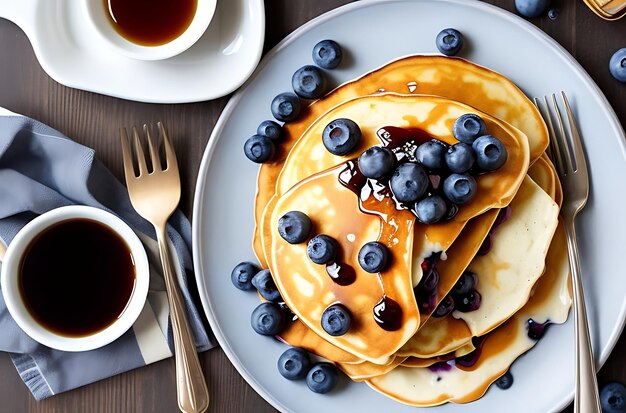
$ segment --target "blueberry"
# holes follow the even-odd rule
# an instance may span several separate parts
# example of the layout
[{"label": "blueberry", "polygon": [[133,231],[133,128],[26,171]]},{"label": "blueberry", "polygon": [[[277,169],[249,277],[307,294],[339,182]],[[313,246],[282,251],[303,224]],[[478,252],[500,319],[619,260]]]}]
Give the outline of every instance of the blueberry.
[{"label": "blueberry", "polygon": [[449,147],[445,155],[445,162],[451,172],[458,173],[464,173],[470,170],[474,164],[476,156],[471,146],[462,142],[460,142]]},{"label": "blueberry", "polygon": [[547,8],[551,0],[515,0],[515,7],[518,13],[526,17],[537,17],[543,13]]},{"label": "blueberry", "polygon": [[273,336],[279,334],[285,325],[286,320],[285,313],[277,303],[269,302],[263,302],[254,309],[251,316],[251,325],[255,332],[262,335]]},{"label": "blueberry", "polygon": [[311,363],[309,355],[307,351],[301,348],[295,347],[291,347],[284,351],[279,358],[277,364],[278,370],[281,375],[289,380],[304,379],[311,367]]},{"label": "blueberry", "polygon": [[362,246],[358,254],[358,261],[360,265],[366,272],[373,273],[377,273],[383,270],[387,266],[390,259],[388,248],[383,244],[376,241],[366,243]]},{"label": "blueberry", "polygon": [[390,150],[384,147],[374,146],[369,148],[360,155],[358,159],[358,168],[365,177],[375,179],[379,179],[388,176],[392,171],[396,162],[395,154]]},{"label": "blueberry", "polygon": [[453,126],[452,131],[455,138],[460,141],[471,145],[478,137],[487,134],[487,129],[485,123],[478,115],[471,113],[467,113],[457,118]]},{"label": "blueberry", "polygon": [[274,141],[279,141],[282,136],[282,129],[281,125],[276,122],[272,120],[265,120],[259,124],[257,130],[257,134],[264,136]]},{"label": "blueberry", "polygon": [[295,93],[300,97],[306,99],[316,99],[322,96],[326,91],[326,79],[324,74],[321,69],[313,65],[307,65],[296,70],[292,77],[292,87]]},{"label": "blueberry", "polygon": [[340,336],[345,334],[349,330],[351,323],[351,316],[348,310],[342,304],[333,304],[326,309],[322,314],[321,323],[322,328],[331,336]]},{"label": "blueberry", "polygon": [[560,12],[558,8],[553,8],[548,11],[548,16],[550,19],[551,20],[555,20],[558,18],[559,12]]},{"label": "blueberry", "polygon": [[337,383],[338,379],[338,370],[333,364],[325,362],[314,364],[313,366],[309,371],[306,377],[306,383],[310,390],[316,393],[323,394],[327,393],[333,389]]},{"label": "blueberry", "polygon": [[437,318],[441,318],[446,316],[450,314],[455,309],[455,305],[454,300],[451,295],[447,294],[444,298],[439,304],[433,313],[432,316]]},{"label": "blueberry", "polygon": [[275,151],[275,147],[273,142],[268,138],[264,136],[258,134],[253,136],[246,140],[244,144],[244,153],[248,159],[254,162],[259,163],[263,163],[267,161],[274,155]]},{"label": "blueberry", "polygon": [[451,293],[458,296],[464,295],[474,290],[477,284],[478,279],[475,273],[468,271],[464,271],[455,284],[452,288]]},{"label": "blueberry", "polygon": [[461,296],[456,296],[454,297],[456,309],[461,312],[469,312],[477,310],[480,306],[481,300],[481,294],[477,291],[473,291]]},{"label": "blueberry", "polygon": [[424,166],[426,168],[432,170],[439,170],[444,168],[445,163],[444,158],[448,145],[441,141],[436,139],[434,139],[419,146],[416,151],[415,155],[417,162]]},{"label": "blueberry", "polygon": [[447,206],[445,201],[438,195],[434,194],[423,199],[418,202],[415,207],[415,214],[420,221],[425,224],[432,224],[441,220],[447,214]]},{"label": "blueberry", "polygon": [[507,149],[498,138],[490,135],[485,135],[476,139],[472,145],[473,148],[476,155],[476,163],[478,167],[486,171],[493,171],[500,168],[506,162],[508,155]]},{"label": "blueberry", "polygon": [[322,40],[315,45],[312,52],[313,61],[319,66],[325,69],[334,69],[342,62],[342,50],[339,44],[332,40]]},{"label": "blueberry", "polygon": [[446,197],[455,204],[460,205],[467,203],[473,198],[477,190],[477,184],[475,179],[471,175],[465,174],[452,174],[446,178],[443,184],[443,190]]},{"label": "blueberry", "polygon": [[419,165],[414,163],[403,163],[397,167],[390,179],[389,183],[392,193],[399,202],[406,203],[410,203],[415,202],[423,196],[427,189],[429,184],[429,180],[427,175],[423,168]]},{"label": "blueberry", "polygon": [[622,383],[616,382],[611,382],[602,387],[600,394],[600,399],[603,413],[626,413],[626,387]]},{"label": "blueberry", "polygon": [[626,48],[621,48],[613,54],[610,60],[609,65],[610,72],[614,78],[621,82],[626,82]]},{"label": "blueberry", "polygon": [[321,234],[314,237],[308,242],[307,252],[310,259],[317,264],[326,264],[335,260],[338,248],[336,241],[329,236]]},{"label": "blueberry", "polygon": [[436,40],[436,45],[439,51],[443,54],[447,56],[454,56],[459,52],[463,45],[463,36],[458,30],[451,28],[447,28],[438,33]]},{"label": "blueberry", "polygon": [[508,370],[507,372],[496,380],[495,385],[499,388],[503,390],[509,389],[512,385],[514,380],[512,375]]},{"label": "blueberry", "polygon": [[431,269],[424,273],[422,278],[419,283],[419,286],[422,291],[429,293],[435,292],[439,284],[440,277],[438,272],[435,268],[431,268]]},{"label": "blueberry", "polygon": [[252,278],[251,283],[258,291],[263,298],[269,301],[281,301],[280,293],[276,286],[271,274],[270,270],[265,269],[260,271]]},{"label": "blueberry", "polygon": [[271,111],[273,116],[278,120],[284,122],[288,122],[297,118],[300,112],[301,106],[299,98],[294,93],[281,93],[274,98],[271,103]]},{"label": "blueberry", "polygon": [[284,240],[291,244],[298,244],[304,242],[309,236],[312,226],[311,220],[307,215],[300,211],[290,211],[282,216],[278,221],[278,232]]},{"label": "blueberry", "polygon": [[261,270],[258,266],[250,262],[242,262],[235,266],[231,273],[231,281],[235,287],[241,290],[252,290],[255,288],[252,283],[252,278]]},{"label": "blueberry", "polygon": [[324,145],[329,152],[333,154],[342,156],[347,154],[356,148],[361,139],[361,131],[358,125],[353,120],[342,118],[331,121],[325,128],[322,134],[322,140]]}]

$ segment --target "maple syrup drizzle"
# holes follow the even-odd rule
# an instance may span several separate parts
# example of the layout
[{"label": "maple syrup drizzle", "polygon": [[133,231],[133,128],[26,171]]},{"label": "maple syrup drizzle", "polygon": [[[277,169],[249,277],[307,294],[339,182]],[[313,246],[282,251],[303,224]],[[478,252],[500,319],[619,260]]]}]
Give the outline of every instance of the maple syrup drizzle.
[{"label": "maple syrup drizzle", "polygon": [[346,286],[352,284],[356,279],[356,273],[353,267],[349,265],[344,263],[339,263],[334,261],[326,265],[326,272],[335,283],[342,286]]}]

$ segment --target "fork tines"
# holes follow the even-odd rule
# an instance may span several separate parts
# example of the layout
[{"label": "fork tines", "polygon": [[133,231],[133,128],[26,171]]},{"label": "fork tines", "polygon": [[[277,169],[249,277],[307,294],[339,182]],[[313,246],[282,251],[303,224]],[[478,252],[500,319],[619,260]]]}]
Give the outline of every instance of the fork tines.
[{"label": "fork tines", "polygon": [[156,171],[167,171],[171,166],[176,164],[176,159],[173,147],[165,128],[161,122],[157,122],[158,130],[164,145],[166,166],[163,167],[158,149],[158,145],[155,144],[151,134],[151,125],[143,124],[143,133],[146,138],[150,157],[151,169],[148,168],[140,136],[136,127],[132,126],[133,145],[136,156],[137,168],[134,168],[133,160],[128,133],[126,128],[120,128],[120,134],[124,164],[124,168],[128,176],[130,171],[134,171],[135,178],[146,174],[150,174]]}]

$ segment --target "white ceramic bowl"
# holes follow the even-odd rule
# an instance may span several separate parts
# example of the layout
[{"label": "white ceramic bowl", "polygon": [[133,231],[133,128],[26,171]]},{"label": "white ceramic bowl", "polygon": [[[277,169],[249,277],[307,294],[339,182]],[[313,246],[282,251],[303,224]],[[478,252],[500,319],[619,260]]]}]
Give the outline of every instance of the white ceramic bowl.
[{"label": "white ceramic bowl", "polygon": [[[145,250],[140,240],[130,227],[118,217],[101,209],[85,206],[68,206],[52,210],[37,217],[22,228],[10,243],[3,261],[0,279],[3,296],[9,312],[20,328],[34,340],[46,346],[65,351],[85,351],[95,349],[110,343],[126,332],[134,323],[144,307],[149,287],[149,265]],[[135,265],[135,285],[125,309],[116,321],[104,329],[87,336],[77,337],[67,337],[52,332],[41,325],[31,316],[24,303],[19,288],[19,268],[22,256],[33,239],[45,229],[56,223],[77,218],[87,219],[99,222],[109,228],[124,240],[129,248]]]},{"label": "white ceramic bowl", "polygon": [[180,36],[165,44],[156,46],[142,46],[127,40],[115,30],[109,19],[108,11],[104,6],[102,1],[94,0],[82,0],[89,21],[97,33],[109,46],[120,54],[139,60],[163,60],[180,54],[195,44],[205,32],[215,13],[217,0],[198,0],[195,15],[189,26]]}]

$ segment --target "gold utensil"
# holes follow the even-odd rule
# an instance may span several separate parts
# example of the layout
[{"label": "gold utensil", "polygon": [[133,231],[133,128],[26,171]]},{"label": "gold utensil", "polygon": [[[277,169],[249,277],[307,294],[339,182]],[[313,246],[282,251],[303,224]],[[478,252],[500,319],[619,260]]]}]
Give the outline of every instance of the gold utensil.
[{"label": "gold utensil", "polygon": [[[589,181],[587,168],[579,133],[577,128],[565,93],[561,92],[562,101],[567,115],[565,127],[556,95],[552,95],[550,100],[544,97],[542,106],[539,99],[535,98],[535,104],[541,110],[544,105],[545,110],[542,114],[547,124],[550,137],[550,153],[563,188],[563,204],[561,210],[561,214],[566,230],[570,267],[572,276],[574,297],[573,301],[575,325],[576,347],[576,383],[574,405],[574,411],[584,413],[601,412],[596,376],[596,371],[591,344],[581,277],[575,227],[575,219],[577,214],[586,204],[589,191]],[[558,126],[558,134],[554,127],[553,118]]]},{"label": "gold utensil", "polygon": [[165,151],[166,167],[162,168],[158,150],[151,137],[150,130],[147,125],[142,126],[147,140],[152,167],[152,171],[148,170],[140,138],[136,128],[132,129],[138,172],[136,176],[133,165],[133,160],[127,132],[125,128],[120,131],[126,182],[131,202],[136,211],[155,227],[169,303],[175,351],[176,375],[178,403],[180,410],[186,413],[202,413],[208,408],[209,395],[196,350],[176,276],[171,264],[166,227],[167,221],[176,208],[180,200],[181,188],[178,165],[172,144],[162,123],[158,122],[159,133],[163,140]]}]

